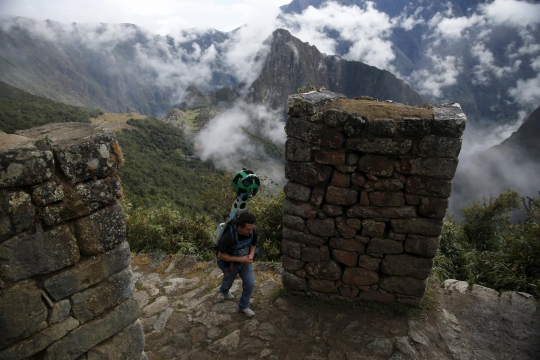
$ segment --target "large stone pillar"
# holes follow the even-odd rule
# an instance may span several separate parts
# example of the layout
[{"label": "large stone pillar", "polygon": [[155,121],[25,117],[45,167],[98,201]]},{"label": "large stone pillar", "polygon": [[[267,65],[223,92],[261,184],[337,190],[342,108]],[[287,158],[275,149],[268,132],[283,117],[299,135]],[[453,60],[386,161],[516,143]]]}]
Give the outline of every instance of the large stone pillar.
[{"label": "large stone pillar", "polygon": [[283,209],[283,282],[286,288],[327,298],[336,297],[382,301],[397,301],[417,305],[423,296],[436,252],[461,147],[461,137],[466,124],[466,118],[458,104],[416,107],[364,98],[348,99],[340,94],[324,91],[290,96],[287,103],[288,118],[286,128],[287,140],[285,148],[285,174],[288,181],[284,188],[286,197]]},{"label": "large stone pillar", "polygon": [[121,196],[120,180],[116,173],[122,161],[121,151],[112,132],[104,128],[78,123],[64,123],[47,125],[12,134],[0,133],[0,359],[23,359],[38,354],[44,359],[144,359],[144,341],[137,302],[133,299],[134,283],[130,263],[130,250],[126,238],[126,226],[123,212],[118,200]]}]

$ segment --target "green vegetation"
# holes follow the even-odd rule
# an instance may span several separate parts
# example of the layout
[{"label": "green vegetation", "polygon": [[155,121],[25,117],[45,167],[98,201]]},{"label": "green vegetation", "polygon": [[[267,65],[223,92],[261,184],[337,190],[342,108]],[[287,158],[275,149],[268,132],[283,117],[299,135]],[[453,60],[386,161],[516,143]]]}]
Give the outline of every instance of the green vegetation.
[{"label": "green vegetation", "polygon": [[97,109],[91,109],[67,105],[60,103],[41,97],[30,94],[2,82],[0,82],[0,130],[9,133],[50,123],[71,122],[79,122],[90,123],[89,117],[97,117],[101,112]]},{"label": "green vegetation", "polygon": [[205,207],[201,194],[206,188],[206,184],[202,180],[204,176],[216,175],[212,166],[197,160],[189,161],[183,155],[193,155],[193,146],[182,130],[153,118],[147,118],[139,120],[128,120],[127,124],[137,128],[136,130],[126,129],[116,135],[123,152],[125,162],[119,173],[123,182],[123,187],[127,197],[134,207],[154,209],[170,204],[174,204],[175,208],[196,212],[202,211]]},{"label": "green vegetation", "polygon": [[[503,291],[521,291],[530,293],[540,300],[540,200],[523,199],[515,192],[509,190],[495,198],[485,198],[480,202],[475,201],[462,209],[464,218],[461,224],[451,218],[446,220],[441,237],[440,247],[435,259],[434,273],[441,280],[452,278],[467,281],[472,284],[477,284]],[[523,203],[523,211],[527,219],[514,225],[510,223],[510,212],[519,208],[521,199]]]}]

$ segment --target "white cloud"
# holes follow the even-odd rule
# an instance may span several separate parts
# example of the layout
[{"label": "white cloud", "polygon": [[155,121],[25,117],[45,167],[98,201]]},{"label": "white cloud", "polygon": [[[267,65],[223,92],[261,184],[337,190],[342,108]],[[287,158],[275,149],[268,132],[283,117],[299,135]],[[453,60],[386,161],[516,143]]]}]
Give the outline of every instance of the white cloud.
[{"label": "white cloud", "polygon": [[482,12],[490,22],[500,24],[505,24],[521,28],[529,25],[540,24],[540,4],[534,4],[526,1],[506,0],[496,0],[491,3],[485,4],[480,4],[479,7]]},{"label": "white cloud", "polygon": [[532,110],[540,105],[540,56],[531,62],[531,66],[537,73],[537,77],[531,78],[525,80],[519,79],[515,87],[509,89],[508,93],[515,101],[529,110]]},{"label": "white cloud", "polygon": [[328,2],[319,9],[310,6],[301,14],[287,14],[283,16],[283,27],[290,31],[293,35],[316,46],[321,52],[329,54],[336,54],[337,42],[326,35],[326,31],[336,31],[339,35],[339,40],[351,42],[352,45],[347,53],[342,56],[346,59],[359,61],[383,69],[393,70],[392,62],[395,58],[389,39],[393,25],[388,15],[375,9],[374,3],[367,1],[364,8],[356,6],[342,6],[334,2]]},{"label": "white cloud", "polygon": [[518,71],[521,64],[521,60],[515,60],[512,66],[506,66],[500,67],[496,65],[495,57],[491,51],[487,49],[483,43],[477,42],[471,48],[471,55],[478,60],[479,64],[474,66],[473,69],[474,76],[473,83],[486,85],[490,83],[491,75],[494,75],[499,78],[515,73]]},{"label": "white cloud", "polygon": [[461,71],[461,63],[460,59],[454,56],[439,56],[428,50],[427,56],[431,61],[429,69],[416,70],[411,73],[411,75],[405,78],[409,83],[413,84],[413,87],[423,94],[437,98],[443,97],[443,88],[456,84],[458,75]]}]

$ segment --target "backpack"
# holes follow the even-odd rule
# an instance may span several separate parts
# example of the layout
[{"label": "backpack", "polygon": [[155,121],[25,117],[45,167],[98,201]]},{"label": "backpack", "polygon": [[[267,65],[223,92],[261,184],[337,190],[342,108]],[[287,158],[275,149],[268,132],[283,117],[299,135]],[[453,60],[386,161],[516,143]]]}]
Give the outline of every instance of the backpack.
[{"label": "backpack", "polygon": [[[234,219],[225,223],[221,223],[218,225],[214,234],[215,235],[214,240],[214,248],[216,252],[216,256],[219,251],[219,244],[223,235],[226,231],[230,231],[232,237],[234,241],[233,244],[233,248],[238,240],[238,233],[236,230],[236,224]],[[256,246],[254,260],[259,256],[259,250]],[[253,236],[257,235],[256,234],[256,228],[254,228]]]}]

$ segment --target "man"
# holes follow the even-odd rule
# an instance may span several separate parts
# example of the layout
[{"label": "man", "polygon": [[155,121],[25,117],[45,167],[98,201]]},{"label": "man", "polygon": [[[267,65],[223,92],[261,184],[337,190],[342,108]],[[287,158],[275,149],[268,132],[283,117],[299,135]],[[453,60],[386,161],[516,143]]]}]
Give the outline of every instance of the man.
[{"label": "man", "polygon": [[219,242],[218,259],[218,266],[223,272],[223,279],[219,290],[223,295],[224,299],[229,300],[235,299],[229,290],[238,274],[242,280],[242,285],[243,291],[238,303],[239,311],[244,313],[247,317],[252,317],[256,314],[249,308],[251,296],[254,288],[255,282],[253,263],[257,241],[257,236],[255,227],[256,217],[248,212],[244,212],[238,216],[232,229],[225,229],[222,237]]}]

